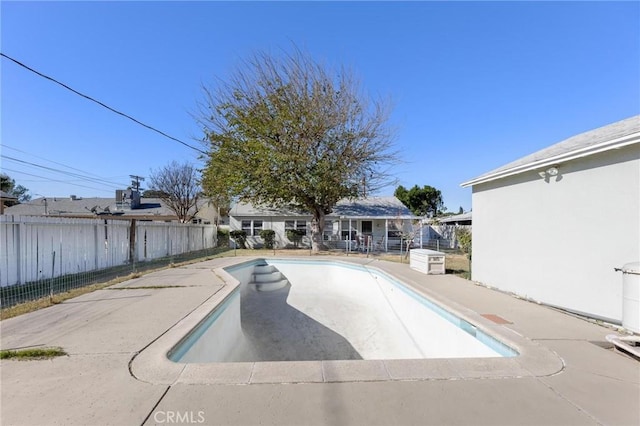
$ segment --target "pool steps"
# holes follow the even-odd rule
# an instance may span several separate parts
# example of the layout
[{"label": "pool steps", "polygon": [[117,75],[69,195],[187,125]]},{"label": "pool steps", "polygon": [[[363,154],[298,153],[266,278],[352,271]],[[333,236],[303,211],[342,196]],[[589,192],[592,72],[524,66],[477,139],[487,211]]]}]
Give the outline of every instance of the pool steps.
[{"label": "pool steps", "polygon": [[283,288],[289,284],[289,282],[275,266],[271,265],[255,265],[252,280],[249,284],[249,286],[257,291],[274,291]]}]

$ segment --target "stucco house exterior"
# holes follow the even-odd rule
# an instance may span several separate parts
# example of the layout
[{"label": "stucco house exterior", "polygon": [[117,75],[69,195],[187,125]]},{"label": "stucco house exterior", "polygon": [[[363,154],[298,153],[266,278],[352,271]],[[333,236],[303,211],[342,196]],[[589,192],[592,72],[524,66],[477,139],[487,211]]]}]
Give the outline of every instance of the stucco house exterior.
[{"label": "stucco house exterior", "polygon": [[[361,250],[367,247],[371,250],[386,251],[399,248],[401,232],[410,232],[417,218],[395,197],[370,197],[353,200],[341,200],[335,207],[332,213],[326,216],[323,238],[326,245],[332,248]],[[287,238],[286,231],[290,229],[302,230],[305,234],[300,244],[308,247],[311,242],[310,224],[312,217],[309,213],[290,210],[254,206],[248,203],[237,203],[231,207],[229,214],[229,225],[231,230],[246,230],[248,246],[256,248],[262,246],[263,242],[259,235],[262,229],[271,229],[275,231],[277,248],[292,246],[292,242]]]},{"label": "stucco house exterior", "polygon": [[613,269],[640,260],[640,116],[635,116],[570,138],[463,183],[463,187],[472,187],[473,234],[472,280],[547,304],[617,323],[622,320],[622,274]]}]

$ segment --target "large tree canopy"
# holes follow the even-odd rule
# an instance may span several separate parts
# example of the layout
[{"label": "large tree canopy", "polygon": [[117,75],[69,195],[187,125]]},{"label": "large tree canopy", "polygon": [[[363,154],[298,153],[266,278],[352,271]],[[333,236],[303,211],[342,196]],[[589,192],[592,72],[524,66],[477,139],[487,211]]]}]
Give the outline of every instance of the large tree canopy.
[{"label": "large tree canopy", "polygon": [[440,191],[433,187],[426,185],[421,188],[417,185],[408,190],[400,184],[395,191],[394,194],[406,207],[410,209],[412,213],[418,216],[428,216],[432,217],[440,214],[444,211],[442,196]]},{"label": "large tree canopy", "polygon": [[266,53],[256,53],[235,70],[228,81],[211,90],[205,89],[206,97],[200,118],[211,150],[203,178],[203,186],[208,196],[223,194],[260,205],[296,208],[312,214],[312,249],[317,252],[322,246],[322,233],[325,217],[341,198],[357,197],[380,188],[389,182],[389,167],[396,159],[387,122],[389,110],[386,103],[366,97],[351,72],[344,69],[333,72],[297,49],[291,54],[277,56]]}]

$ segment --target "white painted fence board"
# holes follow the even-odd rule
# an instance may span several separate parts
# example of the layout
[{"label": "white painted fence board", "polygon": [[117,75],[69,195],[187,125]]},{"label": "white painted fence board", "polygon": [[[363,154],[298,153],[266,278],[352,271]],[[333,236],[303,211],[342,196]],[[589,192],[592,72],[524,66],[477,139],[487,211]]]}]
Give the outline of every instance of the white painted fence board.
[{"label": "white painted fence board", "polygon": [[[88,219],[78,219],[51,217],[19,216],[0,216],[0,286],[6,286],[112,267],[129,263],[131,222],[122,220]],[[135,222],[135,261],[144,261],[216,247],[217,242],[217,231],[215,225],[201,225],[155,222]]]}]

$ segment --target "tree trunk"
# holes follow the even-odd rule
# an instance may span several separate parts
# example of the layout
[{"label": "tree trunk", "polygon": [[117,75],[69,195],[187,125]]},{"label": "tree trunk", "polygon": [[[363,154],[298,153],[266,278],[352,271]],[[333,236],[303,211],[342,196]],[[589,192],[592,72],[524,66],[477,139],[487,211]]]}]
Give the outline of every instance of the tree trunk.
[{"label": "tree trunk", "polygon": [[323,233],[325,221],[325,214],[323,210],[319,208],[315,208],[313,212],[313,217],[311,223],[311,227],[312,253],[317,253],[325,248],[323,241]]}]

